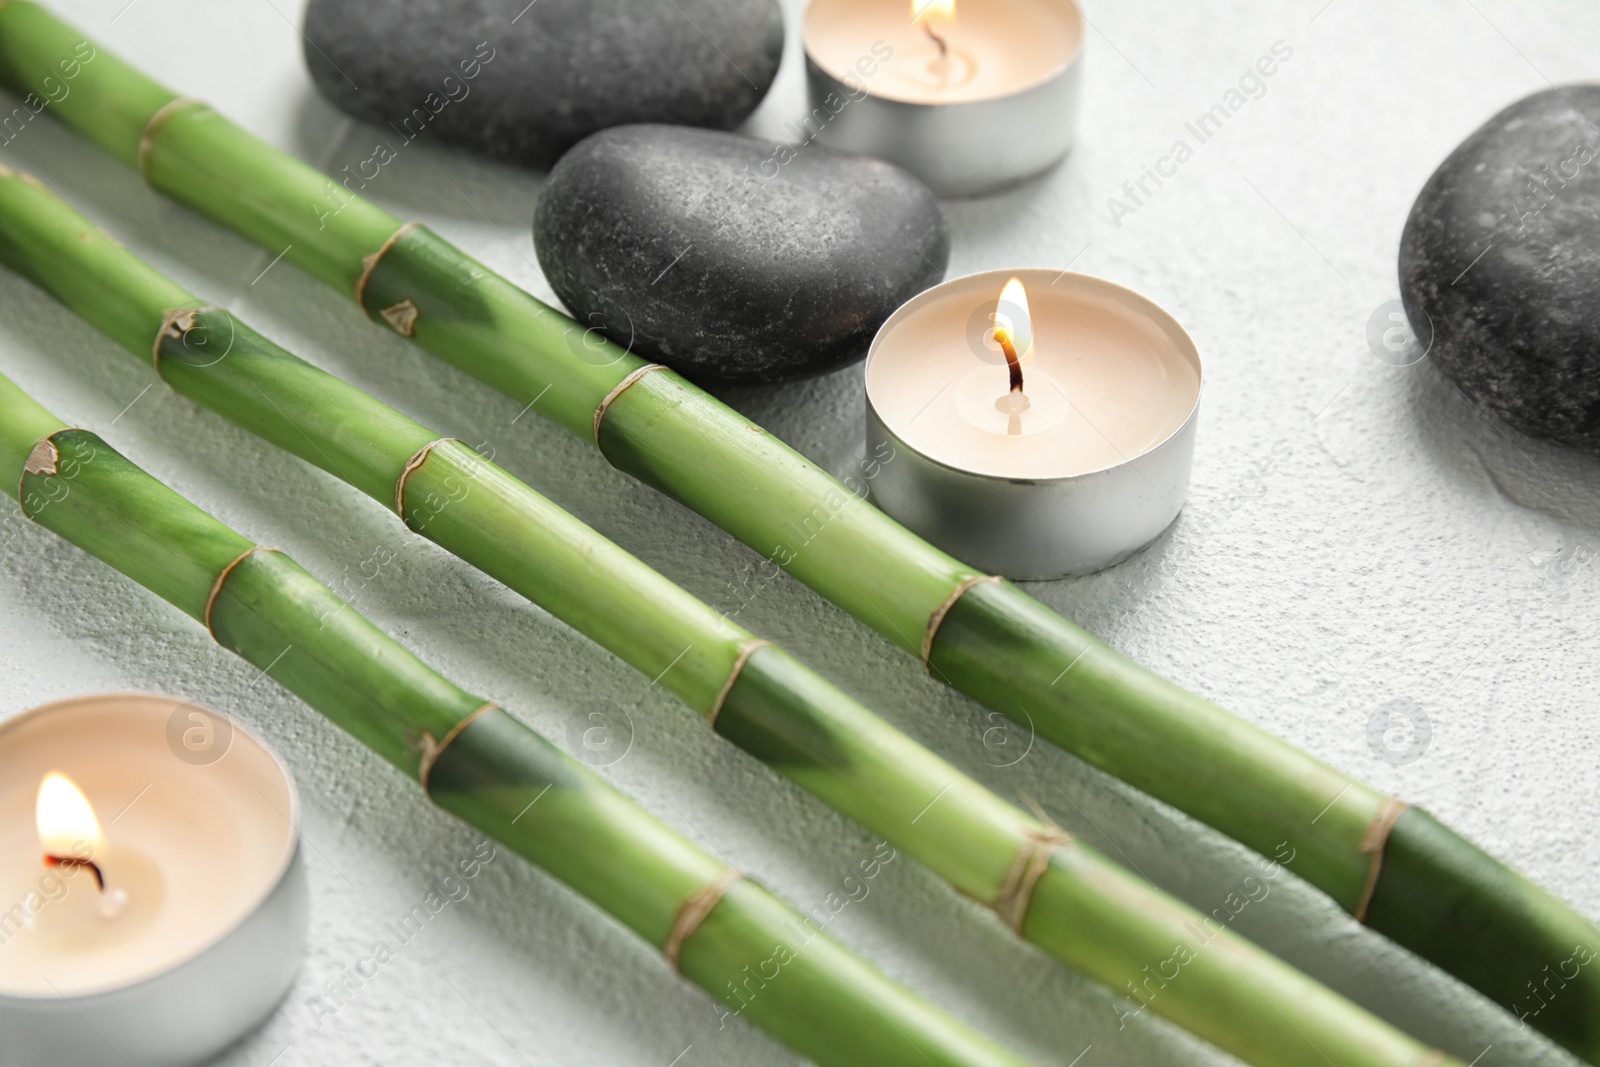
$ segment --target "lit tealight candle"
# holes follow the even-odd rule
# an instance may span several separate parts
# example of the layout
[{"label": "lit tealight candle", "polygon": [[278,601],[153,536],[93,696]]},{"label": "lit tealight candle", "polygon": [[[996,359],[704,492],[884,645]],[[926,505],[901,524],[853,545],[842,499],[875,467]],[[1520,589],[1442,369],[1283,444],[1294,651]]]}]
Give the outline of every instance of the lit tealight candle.
[{"label": "lit tealight candle", "polygon": [[1014,578],[1050,578],[1101,570],[1148,543],[1174,520],[1187,494],[1201,381],[1201,361],[1192,340],[1168,314],[1139,294],[1086,275],[1033,270],[985,273],[954,279],[916,296],[888,319],[875,338],[866,362],[869,452],[888,459],[872,482],[878,505],[927,539],[975,566]]},{"label": "lit tealight candle", "polygon": [[[106,861],[105,839],[91,805],[69,777],[52,771],[41,781],[36,802],[36,826],[45,865],[71,872],[87,871],[94,878],[96,893],[76,893],[73,908],[80,911],[86,899],[104,920],[119,917],[129,898],[126,884],[106,885],[103,865]],[[133,928],[137,923],[99,924],[76,917],[70,920],[53,921],[44,929],[58,937],[66,935],[93,942]],[[152,912],[162,896],[158,880],[147,877],[153,872],[146,866],[127,857],[122,873],[132,879],[136,872],[145,883],[135,893],[143,911]]]},{"label": "lit tealight candle", "polygon": [[307,910],[295,820],[296,797],[286,770],[260,741],[216,714],[166,697],[119,695],[84,698],[38,708],[0,724],[0,1040],[6,1067],[192,1064],[209,1057],[259,1022],[286,991],[303,951]]},{"label": "lit tealight candle", "polygon": [[812,110],[805,123],[808,132],[830,146],[887,159],[915,173],[942,195],[972,195],[1004,187],[1048,169],[1070,148],[1075,132],[1083,22],[1073,0],[813,0],[805,15],[804,32]]}]

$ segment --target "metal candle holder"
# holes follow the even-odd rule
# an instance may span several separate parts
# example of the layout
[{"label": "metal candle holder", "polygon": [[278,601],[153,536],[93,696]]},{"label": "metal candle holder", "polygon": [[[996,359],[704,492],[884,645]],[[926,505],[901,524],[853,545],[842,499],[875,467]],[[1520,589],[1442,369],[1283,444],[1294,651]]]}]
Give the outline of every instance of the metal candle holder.
[{"label": "metal candle holder", "polygon": [[[1080,475],[1043,479],[1015,479],[963,470],[917,451],[889,429],[868,385],[866,427],[868,455],[891,456],[871,482],[873,499],[883,510],[932,543],[973,566],[1014,579],[1046,579],[1091,573],[1118,563],[1159,536],[1174,521],[1187,497],[1199,406],[1199,389],[1181,426],[1159,443],[1114,465]],[[867,369],[899,325],[930,305],[957,294],[977,305],[992,300],[1010,276],[1020,277],[1027,287],[1076,286],[1120,305],[1169,338],[1200,380],[1201,360],[1193,342],[1175,319],[1153,302],[1135,292],[1091,276],[1042,270],[1001,271],[958,277],[924,292],[900,307],[879,330],[867,357]]]},{"label": "metal candle holder", "polygon": [[[1019,91],[986,99],[950,102],[909,101],[873,94],[864,82],[851,84],[825,69],[815,58],[808,40],[806,51],[809,98],[813,112],[831,115],[816,137],[824,146],[890,161],[918,176],[941,197],[986,195],[1047,171],[1065,155],[1075,141],[1080,94],[1083,17],[1073,0],[1040,0],[1072,27],[1080,47],[1044,79]],[[832,3],[856,0],[814,0],[806,14],[807,26]],[[835,111],[829,101],[847,101]]]},{"label": "metal candle holder", "polygon": [[[240,760],[269,781],[281,774],[288,800],[282,857],[259,902],[238,922],[197,953],[150,977],[100,992],[37,996],[0,994],[0,1061],[11,1067],[185,1067],[208,1060],[260,1023],[286,994],[304,954],[308,916],[307,883],[298,832],[298,798],[289,771],[265,743],[236,723],[231,723],[227,750],[214,765],[220,772],[228,760]],[[173,714],[197,707],[176,699],[142,694],[110,694],[63,701],[35,708],[0,724],[0,746],[27,745],[29,732],[60,722],[92,747],[107,716],[138,717],[139,744],[171,748]]]}]

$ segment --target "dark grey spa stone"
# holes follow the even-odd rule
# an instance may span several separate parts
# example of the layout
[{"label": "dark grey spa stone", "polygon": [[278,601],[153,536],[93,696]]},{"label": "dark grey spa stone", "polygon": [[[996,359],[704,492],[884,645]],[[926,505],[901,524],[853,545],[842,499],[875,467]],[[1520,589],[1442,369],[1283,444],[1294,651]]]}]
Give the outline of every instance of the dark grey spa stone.
[{"label": "dark grey spa stone", "polygon": [[663,363],[701,381],[776,383],[823,373],[862,358],[878,326],[905,300],[942,279],[950,250],[944,219],[933,193],[915,177],[887,163],[809,145],[787,145],[735,134],[658,125],[638,125],[602,131],[571,150],[551,172],[534,214],[534,240],[541,266],[555,291],[579,321],[598,328],[642,357]]},{"label": "dark grey spa stone", "polygon": [[1431,176],[1413,207],[1402,237],[1399,266],[1403,304],[1419,337],[1431,326],[1433,359],[1485,412],[1537,436],[1600,452],[1600,86],[1585,85],[1548,89],[1509,106],[1466,139]]},{"label": "dark grey spa stone", "polygon": [[748,116],[765,96],[779,67],[785,27],[777,0],[537,0],[523,9],[517,0],[309,0],[304,23],[305,55],[314,84],[335,106],[409,140],[421,136],[462,144],[510,161],[548,167],[568,148],[599,129],[649,121],[731,129]]}]

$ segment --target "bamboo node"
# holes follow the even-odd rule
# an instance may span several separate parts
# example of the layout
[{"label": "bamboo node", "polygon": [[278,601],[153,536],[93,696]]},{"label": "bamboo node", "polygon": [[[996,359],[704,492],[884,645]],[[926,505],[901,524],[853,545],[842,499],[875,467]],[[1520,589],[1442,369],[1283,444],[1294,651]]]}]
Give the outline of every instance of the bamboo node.
[{"label": "bamboo node", "polygon": [[217,601],[227,581],[238,567],[249,557],[258,551],[269,552],[279,551],[258,545],[253,545],[223,568],[216,578],[205,603],[203,614],[203,623],[215,642],[220,642],[213,628],[213,612]]},{"label": "bamboo node", "polygon": [[407,222],[397,229],[380,247],[377,251],[362,258],[362,270],[354,286],[354,293],[357,304],[370,317],[364,303],[366,288],[378,264],[404,234],[420,224],[413,222]]},{"label": "bamboo node", "polygon": [[741,646],[728,677],[705,716],[709,725],[714,728],[727,698],[740,676],[751,655],[761,648],[772,645],[771,641],[757,638],[747,642]]},{"label": "bamboo node", "polygon": [[940,628],[946,617],[963,595],[976,585],[1002,581],[999,576],[977,575],[968,578],[959,583],[931,615],[921,643],[920,657],[925,668],[932,674],[931,656],[934,643]]},{"label": "bamboo node", "polygon": [[419,782],[425,794],[429,795],[429,781],[431,772],[439,757],[466,729],[484,715],[492,711],[502,710],[498,704],[485,703],[457,722],[441,739],[436,739],[429,731],[421,731],[414,746],[420,753],[418,772]]},{"label": "bamboo node", "polygon": [[213,305],[204,307],[181,307],[167,311],[155,336],[152,346],[152,365],[159,378],[166,382],[161,368],[162,347],[165,341],[170,339],[185,343],[190,332],[198,327],[198,318],[201,313],[211,310],[226,311]]},{"label": "bamboo node", "polygon": [[600,431],[602,422],[610,406],[628,389],[640,379],[651,372],[668,369],[662,364],[650,363],[636,369],[615,386],[603,399],[597,408],[593,418],[592,435],[597,448],[600,448]]},{"label": "bamboo node", "polygon": [[1410,805],[1406,802],[1390,796],[1385,801],[1363,836],[1359,848],[1359,853],[1370,856],[1369,868],[1361,898],[1353,914],[1356,920],[1364,924],[1380,878],[1386,846],[1395,822]]},{"label": "bamboo node", "polygon": [[28,475],[53,475],[58,473],[60,454],[51,436],[42,439],[36,443],[25,461],[23,471],[19,478],[17,489],[18,501],[25,516],[32,517],[28,511],[26,501],[25,483]]},{"label": "bamboo node", "polygon": [[194,97],[180,96],[170,101],[155,112],[148,121],[141,133],[137,151],[137,169],[146,182],[150,182],[149,166],[154,147],[154,138],[170,118],[179,111],[198,104],[203,106],[204,102]]},{"label": "bamboo node", "polygon": [[408,460],[397,480],[395,492],[395,508],[398,516],[405,522],[405,491],[409,477],[422,466],[436,446],[458,440],[454,438],[440,438],[425,445]]},{"label": "bamboo node", "polygon": [[1057,850],[1073,843],[1072,836],[1059,828],[1051,826],[1030,831],[995,899],[990,905],[999,917],[1017,934],[1021,935],[1036,887],[1048,869],[1052,857]]},{"label": "bamboo node", "polygon": [[58,472],[59,450],[50,436],[37,441],[24,464],[24,474],[53,475]]},{"label": "bamboo node", "polygon": [[679,909],[672,930],[661,950],[675,972],[680,972],[680,959],[683,946],[698,929],[723,897],[730,886],[744,876],[737,870],[729,867],[710,883],[689,897]]},{"label": "bamboo node", "polygon": [[387,321],[396,332],[406,337],[415,336],[415,325],[420,313],[413,301],[409,298],[380,311],[380,315]]}]

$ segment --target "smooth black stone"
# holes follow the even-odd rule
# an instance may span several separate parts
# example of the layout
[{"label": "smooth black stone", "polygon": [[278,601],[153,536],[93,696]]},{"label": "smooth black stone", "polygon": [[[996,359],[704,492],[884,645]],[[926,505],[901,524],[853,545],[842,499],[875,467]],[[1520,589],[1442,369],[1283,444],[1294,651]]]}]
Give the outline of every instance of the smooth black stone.
[{"label": "smooth black stone", "polygon": [[641,355],[703,381],[773,384],[823,373],[862,358],[878,326],[905,300],[942,279],[950,250],[944,218],[932,192],[912,175],[887,163],[809,145],[785,145],[735,134],[642,124],[605,131],[574,147],[551,172],[534,215],[534,240],[541,267],[573,316]]},{"label": "smooth black stone", "polygon": [[551,166],[567,148],[600,129],[629,123],[660,122],[730,129],[747,117],[765,96],[779,67],[785,26],[777,0],[539,0],[519,13],[517,0],[309,0],[304,23],[305,56],[313,81],[324,96],[347,113],[387,128],[407,141],[420,135],[466,145],[499,158],[539,167]]},{"label": "smooth black stone", "polygon": [[1533,435],[1600,452],[1600,116],[1600,86],[1586,85],[1545,90],[1509,106],[1464,141],[1429,179],[1413,207],[1402,237],[1399,266],[1403,302],[1416,333],[1433,328],[1432,359],[1485,411]]}]

